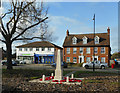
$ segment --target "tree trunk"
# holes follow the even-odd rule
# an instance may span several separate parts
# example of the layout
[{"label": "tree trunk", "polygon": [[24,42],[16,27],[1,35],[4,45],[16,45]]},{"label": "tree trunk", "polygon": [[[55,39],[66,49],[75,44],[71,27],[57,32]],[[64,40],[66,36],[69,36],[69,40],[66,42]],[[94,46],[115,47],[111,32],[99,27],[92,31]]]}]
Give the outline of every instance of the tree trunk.
[{"label": "tree trunk", "polygon": [[12,63],[12,43],[9,41],[6,42],[6,46],[7,50],[6,48],[7,56],[7,69],[11,70],[12,68],[13,70]]}]

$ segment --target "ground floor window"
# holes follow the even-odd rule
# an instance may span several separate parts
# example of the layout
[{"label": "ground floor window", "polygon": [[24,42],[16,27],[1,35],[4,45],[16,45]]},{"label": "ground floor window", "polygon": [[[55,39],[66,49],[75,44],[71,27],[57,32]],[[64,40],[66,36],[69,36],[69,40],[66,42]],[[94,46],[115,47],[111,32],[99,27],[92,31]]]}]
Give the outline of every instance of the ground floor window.
[{"label": "ground floor window", "polygon": [[27,63],[32,63],[34,61],[34,57],[32,56],[19,56],[16,58],[22,61],[25,61]]},{"label": "ground floor window", "polygon": [[86,57],[86,62],[90,62],[90,57]]},{"label": "ground floor window", "polygon": [[70,62],[70,57],[67,57],[67,62]]},{"label": "ground floor window", "polygon": [[101,62],[105,62],[105,57],[101,57]]},{"label": "ground floor window", "polygon": [[54,55],[49,55],[47,56],[35,54],[34,57],[34,63],[38,64],[42,63],[45,64],[49,64],[54,63]]},{"label": "ground floor window", "polygon": [[77,63],[77,58],[75,57],[73,57],[73,63]]},{"label": "ground floor window", "polygon": [[32,60],[33,62],[33,56],[18,56],[18,59],[23,60]]},{"label": "ground floor window", "polygon": [[29,56],[25,56],[24,55],[23,60],[32,60],[34,58]]}]

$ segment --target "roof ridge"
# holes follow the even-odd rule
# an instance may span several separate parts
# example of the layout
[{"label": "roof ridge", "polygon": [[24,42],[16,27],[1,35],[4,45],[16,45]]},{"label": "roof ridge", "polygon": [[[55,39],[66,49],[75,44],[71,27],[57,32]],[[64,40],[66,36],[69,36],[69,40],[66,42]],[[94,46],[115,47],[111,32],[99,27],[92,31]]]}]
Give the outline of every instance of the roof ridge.
[{"label": "roof ridge", "polygon": [[[66,36],[64,40],[63,47],[68,46],[86,46],[90,46],[94,44],[94,36],[93,38],[94,34],[94,33],[91,33],[87,34],[69,34],[69,36]],[[100,37],[99,45],[98,43],[97,45],[101,46],[104,45],[102,46],[107,45],[111,45],[109,44],[110,40],[109,38],[111,37],[107,34],[109,33],[102,32],[104,33],[95,33],[95,37],[96,36]],[[88,43],[85,45],[83,44],[83,40],[82,39],[81,41],[82,37],[86,36],[88,39],[89,37]],[[72,39],[74,36],[78,38],[77,43],[76,45],[72,44]]]},{"label": "roof ridge", "polygon": [[[93,33],[88,33],[90,34],[85,33],[87,34],[69,34],[69,36],[72,35],[88,35],[95,34]],[[94,33],[96,34],[106,34],[108,33]]]},{"label": "roof ridge", "polygon": [[[15,47],[30,47],[31,44],[32,46],[31,47],[35,46],[33,47],[37,46],[35,47],[42,46],[40,47],[44,46],[43,47],[45,46],[50,47],[54,47],[63,48],[55,44],[48,41],[34,41],[36,42],[32,42],[30,43],[17,46]],[[37,45],[37,43],[38,43],[38,44]]]}]

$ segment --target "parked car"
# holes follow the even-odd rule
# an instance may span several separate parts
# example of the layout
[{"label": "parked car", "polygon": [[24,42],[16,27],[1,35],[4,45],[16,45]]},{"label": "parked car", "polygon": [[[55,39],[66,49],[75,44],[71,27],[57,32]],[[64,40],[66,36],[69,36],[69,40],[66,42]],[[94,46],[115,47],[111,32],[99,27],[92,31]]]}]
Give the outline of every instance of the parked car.
[{"label": "parked car", "polygon": [[[2,60],[2,65],[7,65],[7,60]],[[17,66],[17,63],[16,62],[12,60],[12,64],[13,66]]]},{"label": "parked car", "polygon": [[20,60],[19,63],[21,64],[25,64],[27,63],[23,60]]},{"label": "parked car", "polygon": [[12,61],[12,64],[13,66],[17,66],[17,63],[14,61]]},{"label": "parked car", "polygon": [[18,60],[13,60],[18,64],[21,62]]},{"label": "parked car", "polygon": [[3,65],[7,65],[7,60],[2,60],[1,63]]},{"label": "parked car", "polygon": [[115,62],[118,64],[116,65],[120,65],[120,61]]},{"label": "parked car", "polygon": [[120,61],[118,61],[119,66],[120,65]]},{"label": "parked car", "polygon": [[[61,66],[63,66],[63,68],[67,68],[67,63],[66,62],[62,62]],[[53,67],[56,67],[56,63],[54,63],[50,65]]]},{"label": "parked car", "polygon": [[107,65],[109,64],[105,63],[98,61],[93,62],[83,63],[83,65],[81,65],[87,69],[89,68],[93,68],[93,64],[94,62],[94,67],[97,68],[105,69],[105,68],[109,66]]}]

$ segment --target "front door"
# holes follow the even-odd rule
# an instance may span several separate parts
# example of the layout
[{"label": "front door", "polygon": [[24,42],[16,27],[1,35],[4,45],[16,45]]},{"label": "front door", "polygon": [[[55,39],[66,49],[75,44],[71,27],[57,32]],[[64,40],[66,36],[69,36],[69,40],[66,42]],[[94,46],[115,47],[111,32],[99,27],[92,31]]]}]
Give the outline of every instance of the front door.
[{"label": "front door", "polygon": [[82,63],[82,58],[80,56],[79,63]]},{"label": "front door", "polygon": [[80,63],[84,62],[84,56],[79,56],[79,63]]},{"label": "front door", "polygon": [[93,56],[93,61],[98,61],[98,56]]},{"label": "front door", "polygon": [[98,56],[95,56],[93,62],[94,60],[95,68],[98,68],[99,66],[98,62],[97,64],[98,58]]},{"label": "front door", "polygon": [[94,61],[97,61],[97,58],[94,58]]}]

